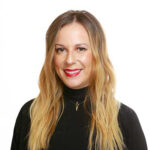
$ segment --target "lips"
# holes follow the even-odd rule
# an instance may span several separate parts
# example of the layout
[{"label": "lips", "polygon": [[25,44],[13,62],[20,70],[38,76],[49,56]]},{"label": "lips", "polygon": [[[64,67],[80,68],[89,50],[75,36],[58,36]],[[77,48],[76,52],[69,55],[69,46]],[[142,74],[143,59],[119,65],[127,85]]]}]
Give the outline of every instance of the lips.
[{"label": "lips", "polygon": [[66,71],[75,71],[80,70],[82,69],[63,69]]},{"label": "lips", "polygon": [[[81,69],[65,69],[64,71],[67,76],[72,77],[77,76],[81,71]],[[71,71],[70,72],[70,70],[71,70]]]}]

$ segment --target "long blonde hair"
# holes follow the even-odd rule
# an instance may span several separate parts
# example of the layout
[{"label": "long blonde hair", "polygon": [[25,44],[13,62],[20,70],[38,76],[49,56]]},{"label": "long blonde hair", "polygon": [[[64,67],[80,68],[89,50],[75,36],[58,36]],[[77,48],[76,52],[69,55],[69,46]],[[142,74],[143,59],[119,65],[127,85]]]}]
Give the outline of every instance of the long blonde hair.
[{"label": "long blonde hair", "polygon": [[[92,150],[93,145],[96,150],[117,150],[115,149],[123,150],[124,143],[123,138],[118,122],[118,114],[120,107],[120,102],[114,98],[115,90],[115,76],[113,71],[113,67],[108,56],[107,52],[105,36],[102,28],[98,20],[90,13],[84,10],[69,10],[58,16],[51,24],[47,31],[46,36],[46,56],[45,61],[40,74],[39,81],[39,85],[40,91],[39,95],[35,98],[30,108],[30,112],[31,124],[29,133],[28,146],[28,150],[34,150],[47,149],[49,145],[52,136],[54,132],[58,122],[64,110],[64,106],[63,89],[62,82],[56,73],[54,66],[53,55],[54,57],[55,43],[56,37],[60,29],[64,26],[70,23],[77,22],[83,25],[87,32],[89,37],[93,58],[93,64],[91,78],[89,86],[88,91],[90,97],[91,109],[90,114],[91,118],[90,122],[89,135],[88,150]],[[94,131],[96,133],[94,142],[93,140]],[[84,104],[86,110],[86,101],[85,99]],[[84,98],[87,99],[87,96]]]}]

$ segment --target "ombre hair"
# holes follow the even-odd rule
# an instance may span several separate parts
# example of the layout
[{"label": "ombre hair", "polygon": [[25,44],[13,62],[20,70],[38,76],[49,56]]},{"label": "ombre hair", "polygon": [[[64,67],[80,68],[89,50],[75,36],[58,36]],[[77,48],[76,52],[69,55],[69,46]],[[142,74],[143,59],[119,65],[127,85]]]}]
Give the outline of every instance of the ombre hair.
[{"label": "ombre hair", "polygon": [[[63,89],[62,82],[58,76],[55,70],[54,63],[54,59],[55,43],[58,33],[62,27],[68,24],[76,22],[81,24],[86,30],[88,34],[91,49],[93,57],[93,62],[92,72],[88,89],[84,102],[84,108],[90,116],[89,135],[88,146],[88,150],[92,150],[93,146],[97,150],[123,150],[124,145],[123,136],[120,129],[118,121],[118,115],[120,107],[120,102],[115,99],[115,77],[112,64],[108,56],[105,37],[104,32],[100,23],[92,14],[84,10],[69,10],[60,15],[52,22],[47,31],[46,36],[46,56],[45,61],[40,74],[39,81],[40,94],[34,99],[30,108],[30,114],[31,124],[29,133],[28,144],[28,150],[34,150],[47,149],[52,146],[49,144],[58,122],[62,115],[64,110],[64,104]],[[88,111],[87,107],[88,97],[90,97],[90,111]],[[95,132],[95,140],[93,140],[94,136]]]}]

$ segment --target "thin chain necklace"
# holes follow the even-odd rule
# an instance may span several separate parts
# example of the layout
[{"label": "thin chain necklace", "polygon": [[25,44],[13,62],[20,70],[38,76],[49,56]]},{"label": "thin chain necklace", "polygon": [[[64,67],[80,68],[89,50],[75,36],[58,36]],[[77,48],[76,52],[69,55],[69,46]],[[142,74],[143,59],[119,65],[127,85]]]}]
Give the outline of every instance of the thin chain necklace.
[{"label": "thin chain necklace", "polygon": [[80,103],[77,101],[75,102],[77,103],[75,103],[70,100],[72,104],[73,103],[75,106],[76,111],[78,111],[79,105],[83,103],[84,101]]}]

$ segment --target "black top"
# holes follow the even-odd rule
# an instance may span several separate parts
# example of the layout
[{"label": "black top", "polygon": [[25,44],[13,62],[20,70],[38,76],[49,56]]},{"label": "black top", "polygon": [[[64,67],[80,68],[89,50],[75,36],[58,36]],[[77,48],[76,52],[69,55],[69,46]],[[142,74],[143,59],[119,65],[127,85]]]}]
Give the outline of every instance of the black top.
[{"label": "black top", "polygon": [[[88,140],[88,133],[87,128],[89,124],[89,117],[85,112],[83,106],[83,100],[85,96],[88,87],[86,87],[79,89],[71,89],[64,85],[64,94],[65,106],[63,114],[58,123],[55,131],[50,142],[50,146],[48,150],[87,150]],[[147,150],[147,146],[144,134],[142,129],[138,118],[134,110],[122,103],[121,102],[121,107],[119,111],[118,120],[124,139],[125,145],[126,143],[126,148],[123,149],[125,150]],[[27,134],[29,130],[30,126],[29,108],[34,99],[31,99],[31,100],[25,103],[22,107],[17,117],[14,129],[12,141],[11,146],[11,150],[27,150]],[[79,103],[78,109],[76,112],[75,102],[78,101]]]}]

